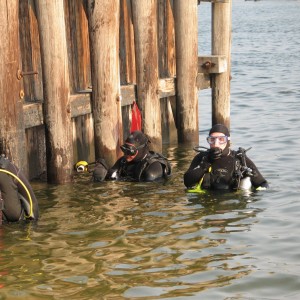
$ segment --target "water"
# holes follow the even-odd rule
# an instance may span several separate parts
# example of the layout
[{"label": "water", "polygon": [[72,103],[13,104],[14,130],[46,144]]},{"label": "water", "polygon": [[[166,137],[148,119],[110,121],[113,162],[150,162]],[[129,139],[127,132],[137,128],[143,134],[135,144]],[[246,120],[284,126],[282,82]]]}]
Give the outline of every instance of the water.
[{"label": "water", "polygon": [[[245,1],[233,0],[232,82],[231,87],[231,131],[233,147],[253,147],[248,153],[271,184],[270,190],[249,195],[208,193],[203,195],[185,194],[182,177],[195,153],[190,148],[178,147],[165,148],[164,152],[171,160],[174,172],[172,178],[163,185],[155,183],[142,184],[107,182],[100,184],[90,183],[87,177],[80,177],[73,185],[57,186],[40,183],[33,183],[41,208],[41,218],[37,226],[25,224],[12,224],[0,227],[0,299],[177,299],[298,299],[300,295],[299,205],[299,159],[300,141],[298,137],[300,102],[300,55],[299,48],[300,34],[298,18],[300,9],[300,1]],[[210,91],[200,91],[200,145],[205,145],[206,134],[211,124]],[[208,53],[210,34],[208,29],[199,32],[200,53]],[[200,3],[199,12],[204,15],[199,24],[209,24],[210,3]]]}]

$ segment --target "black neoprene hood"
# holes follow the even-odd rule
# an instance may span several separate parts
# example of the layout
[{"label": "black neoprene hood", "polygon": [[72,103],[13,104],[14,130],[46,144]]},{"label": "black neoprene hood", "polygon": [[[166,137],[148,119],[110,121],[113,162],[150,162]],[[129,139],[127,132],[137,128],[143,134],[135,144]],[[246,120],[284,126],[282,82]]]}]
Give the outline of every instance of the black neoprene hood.
[{"label": "black neoprene hood", "polygon": [[210,129],[209,134],[210,136],[213,133],[218,132],[222,133],[227,136],[229,137],[230,135],[228,128],[225,125],[221,124],[217,124],[215,125]]}]

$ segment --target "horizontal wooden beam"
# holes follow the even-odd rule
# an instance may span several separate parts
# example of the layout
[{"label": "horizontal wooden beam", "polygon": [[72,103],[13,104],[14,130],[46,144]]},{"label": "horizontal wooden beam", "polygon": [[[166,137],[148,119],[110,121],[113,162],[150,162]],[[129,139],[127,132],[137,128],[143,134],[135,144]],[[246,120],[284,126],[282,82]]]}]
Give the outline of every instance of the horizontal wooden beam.
[{"label": "horizontal wooden beam", "polygon": [[175,88],[175,78],[171,77],[172,78],[167,78],[159,79],[158,90],[159,88],[159,98],[164,98],[172,96],[175,96],[176,93]]},{"label": "horizontal wooden beam", "polygon": [[199,56],[198,59],[198,73],[211,74],[218,74],[223,73],[227,71],[227,59],[225,55],[213,55],[209,56]]},{"label": "horizontal wooden beam", "polygon": [[43,121],[42,102],[36,102],[34,103],[25,103],[23,106],[24,123],[25,129],[41,125],[43,124]]},{"label": "horizontal wooden beam", "polygon": [[[88,114],[92,112],[91,103],[91,97],[92,89],[91,88],[84,90],[80,91],[76,94],[70,95],[71,118],[74,118],[79,116]],[[43,115],[42,101],[40,102],[28,103],[28,102],[23,105],[24,121],[25,127],[26,129],[44,124]],[[175,87],[176,83],[176,78],[170,77],[172,78],[165,78],[159,79],[158,89],[158,93],[160,98],[164,98],[176,95],[176,91]],[[131,105],[136,99],[135,85],[131,84],[132,85],[125,85],[121,86],[121,96],[122,106]],[[197,79],[197,88],[201,90],[201,89],[205,89],[210,88],[210,80],[209,75],[205,74],[198,74]]]}]

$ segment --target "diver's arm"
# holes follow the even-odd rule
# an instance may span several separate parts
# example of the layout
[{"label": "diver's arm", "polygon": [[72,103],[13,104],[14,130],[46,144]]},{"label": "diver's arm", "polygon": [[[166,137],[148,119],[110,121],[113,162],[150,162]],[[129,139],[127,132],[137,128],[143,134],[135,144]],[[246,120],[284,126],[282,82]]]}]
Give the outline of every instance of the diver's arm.
[{"label": "diver's arm", "polygon": [[210,166],[210,164],[208,161],[207,157],[199,154],[194,157],[194,158],[189,168],[184,175],[184,183],[187,188],[195,186],[198,183]]},{"label": "diver's arm", "polygon": [[4,203],[3,213],[7,221],[14,222],[19,221],[22,212],[22,208],[21,203],[19,199],[17,186],[14,182],[12,177],[11,176],[4,173],[0,172],[0,185],[1,195],[3,199]]},{"label": "diver's arm", "polygon": [[265,189],[269,188],[269,185],[267,181],[262,175],[259,171],[255,164],[254,164],[252,160],[247,157],[246,156],[246,161],[247,167],[251,169],[252,171],[253,176],[249,177],[251,178],[251,182],[255,189]]}]

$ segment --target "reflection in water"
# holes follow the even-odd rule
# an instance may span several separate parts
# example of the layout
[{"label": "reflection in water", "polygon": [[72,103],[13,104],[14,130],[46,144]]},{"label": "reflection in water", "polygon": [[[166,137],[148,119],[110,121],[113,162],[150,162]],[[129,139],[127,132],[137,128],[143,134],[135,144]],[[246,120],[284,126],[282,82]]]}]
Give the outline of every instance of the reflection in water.
[{"label": "reflection in water", "polygon": [[[7,238],[6,252],[0,263],[11,273],[4,280],[6,289],[45,296],[78,299],[94,299],[98,296],[113,298],[122,296],[126,298],[163,296],[170,297],[181,296],[213,287],[224,286],[231,281],[244,276],[251,272],[251,266],[247,261],[247,245],[242,237],[245,232],[250,231],[259,210],[254,207],[256,195],[206,193],[202,195],[186,194],[183,187],[181,171],[164,184],[156,183],[106,182],[97,184],[91,183],[87,177],[78,178],[76,184],[49,188],[37,185],[39,198],[43,198],[41,203],[42,215],[37,227],[26,233],[15,226],[5,228],[17,239]],[[182,154],[181,150],[172,148],[173,162]],[[184,159],[179,162],[185,164]],[[174,163],[174,169],[178,166]]]}]

